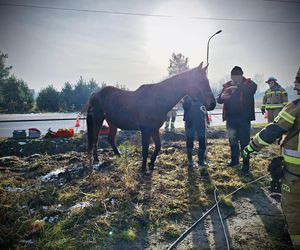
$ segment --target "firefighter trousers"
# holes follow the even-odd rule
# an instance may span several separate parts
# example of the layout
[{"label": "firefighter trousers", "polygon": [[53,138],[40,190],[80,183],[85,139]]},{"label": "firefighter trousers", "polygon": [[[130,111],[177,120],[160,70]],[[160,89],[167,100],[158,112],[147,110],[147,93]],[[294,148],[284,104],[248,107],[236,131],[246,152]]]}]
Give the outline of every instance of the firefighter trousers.
[{"label": "firefighter trousers", "polygon": [[282,209],[287,222],[289,234],[292,241],[293,246],[295,250],[300,250],[300,177],[292,176],[286,172],[282,180]]}]

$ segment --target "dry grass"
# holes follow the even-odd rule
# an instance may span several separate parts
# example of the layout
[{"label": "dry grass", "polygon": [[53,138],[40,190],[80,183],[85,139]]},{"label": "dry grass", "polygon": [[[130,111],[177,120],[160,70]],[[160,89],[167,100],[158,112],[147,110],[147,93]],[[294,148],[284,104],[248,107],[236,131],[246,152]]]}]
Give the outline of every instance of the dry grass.
[{"label": "dry grass", "polygon": [[[183,231],[182,224],[189,224],[195,220],[193,216],[194,211],[205,211],[213,202],[214,183],[219,190],[221,202],[227,206],[232,206],[231,198],[224,196],[246,182],[265,174],[269,159],[264,158],[266,153],[272,156],[279,152],[276,145],[255,155],[251,161],[251,170],[252,176],[246,177],[241,176],[238,169],[226,168],[226,162],[229,157],[229,151],[228,142],[223,139],[209,140],[209,155],[211,179],[206,178],[198,168],[188,169],[185,154],[185,142],[166,143],[163,147],[174,147],[174,153],[163,153],[159,155],[156,164],[157,169],[144,177],[140,172],[141,158],[140,148],[126,142],[121,145],[122,156],[118,158],[113,157],[110,151],[103,157],[111,163],[102,169],[73,179],[61,186],[42,183],[40,177],[51,170],[72,165],[66,160],[57,160],[57,156],[45,156],[29,164],[25,158],[20,158],[25,164],[25,168],[22,172],[2,171],[0,177],[0,248],[14,248],[25,247],[21,240],[32,240],[31,248],[67,249],[82,248],[102,248],[122,242],[136,242],[147,235],[156,234],[162,241],[175,239]],[[77,157],[79,161],[85,163],[85,154],[72,152],[67,158]],[[69,209],[80,202],[87,202],[89,206],[73,209]],[[25,169],[33,165],[38,166],[28,173]],[[257,185],[266,185],[269,180],[264,180]],[[20,189],[12,192],[7,187]],[[48,218],[55,218],[52,222]]]}]

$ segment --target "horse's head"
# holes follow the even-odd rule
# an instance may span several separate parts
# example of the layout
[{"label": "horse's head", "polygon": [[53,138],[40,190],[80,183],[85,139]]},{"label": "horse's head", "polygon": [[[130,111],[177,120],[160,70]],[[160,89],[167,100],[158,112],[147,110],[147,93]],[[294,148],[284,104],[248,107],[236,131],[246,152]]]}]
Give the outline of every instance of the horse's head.
[{"label": "horse's head", "polygon": [[203,68],[203,61],[199,66],[195,68],[190,71],[190,75],[187,79],[186,84],[186,94],[191,96],[194,97],[200,98],[205,106],[207,110],[212,110],[214,109],[216,105],[216,101],[212,92],[206,73],[207,66]]}]

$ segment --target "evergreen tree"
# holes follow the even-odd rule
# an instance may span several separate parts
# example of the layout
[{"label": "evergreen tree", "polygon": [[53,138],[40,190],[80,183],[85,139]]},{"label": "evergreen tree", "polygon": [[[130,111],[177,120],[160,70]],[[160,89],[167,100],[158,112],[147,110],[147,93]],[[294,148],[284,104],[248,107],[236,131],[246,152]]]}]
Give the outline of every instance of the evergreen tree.
[{"label": "evergreen tree", "polygon": [[73,86],[68,82],[67,81],[61,91],[60,96],[60,109],[64,111],[72,111],[74,103],[74,93]]},{"label": "evergreen tree", "polygon": [[9,72],[12,68],[12,66],[7,66],[6,67],[5,62],[8,57],[8,55],[3,53],[0,50],[0,81],[7,78],[9,76]]},{"label": "evergreen tree", "polygon": [[169,65],[168,70],[169,76],[172,76],[187,70],[189,69],[188,62],[188,58],[187,58],[180,53],[177,54],[173,53],[172,52],[172,56],[170,60],[169,58]]},{"label": "evergreen tree", "polygon": [[40,111],[52,112],[56,112],[60,110],[59,109],[60,93],[52,86],[54,85],[50,85],[40,91],[36,101],[37,102],[37,106]]},{"label": "evergreen tree", "polygon": [[93,79],[90,80],[88,84],[81,76],[74,87],[74,101],[75,109],[78,111],[82,111],[87,103],[90,96],[92,92],[93,92],[100,88],[99,87],[95,80]]},{"label": "evergreen tree", "polygon": [[18,79],[14,76],[10,76],[10,77],[6,79],[2,79],[0,82],[1,97],[0,106],[1,110],[10,113],[20,113],[29,112],[33,107],[34,103],[34,99],[33,95],[24,81],[20,79]]}]

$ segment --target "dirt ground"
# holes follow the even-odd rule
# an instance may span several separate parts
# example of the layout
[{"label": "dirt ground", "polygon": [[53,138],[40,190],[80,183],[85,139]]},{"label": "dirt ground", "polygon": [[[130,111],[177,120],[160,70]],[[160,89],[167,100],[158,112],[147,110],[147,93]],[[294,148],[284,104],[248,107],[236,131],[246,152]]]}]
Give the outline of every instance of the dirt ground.
[{"label": "dirt ground", "polygon": [[[270,197],[270,193],[262,189],[258,189],[253,192],[247,192],[243,191],[233,199],[233,209],[221,209],[224,224],[229,243],[231,249],[292,249],[288,242],[289,241],[288,234],[284,229],[285,225],[279,202]],[[177,249],[227,249],[226,241],[216,208],[209,217],[202,223],[179,245]]]},{"label": "dirt ground", "polygon": [[[184,141],[172,142],[165,141],[154,172],[144,176],[138,171],[141,163],[139,147],[133,147],[129,142],[119,146],[124,155],[119,159],[114,157],[110,149],[101,149],[102,164],[96,165],[91,172],[86,171],[87,165],[86,153],[72,151],[64,153],[44,154],[33,154],[26,156],[5,156],[0,159],[0,249],[15,249],[20,248],[37,249],[41,248],[54,249],[167,249],[173,241],[206,212],[214,204],[212,180],[220,191],[220,198],[231,192],[240,186],[266,173],[265,169],[268,158],[276,155],[276,149],[263,152],[255,156],[260,165],[252,161],[253,175],[246,177],[239,176],[239,169],[227,169],[225,161],[229,157],[227,141],[223,139],[217,139],[209,142],[210,152],[209,156],[212,181],[205,176],[197,165],[189,170],[186,165]],[[221,202],[221,212],[231,249],[291,249],[290,243],[280,205],[280,195],[271,196],[268,190],[269,178],[236,193],[228,202]],[[226,249],[226,242],[216,208],[205,220],[197,225],[175,249]]]}]

